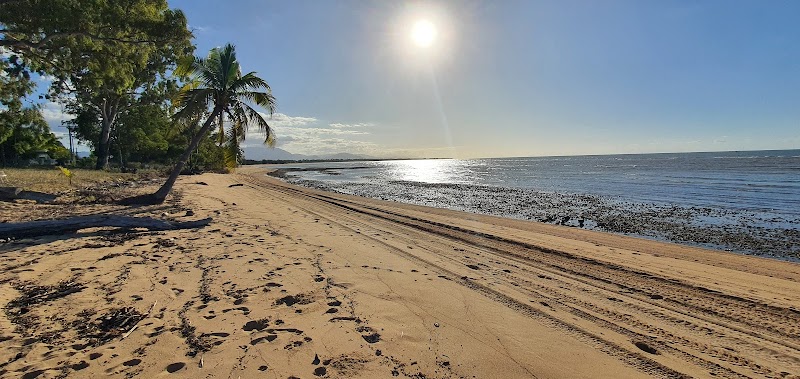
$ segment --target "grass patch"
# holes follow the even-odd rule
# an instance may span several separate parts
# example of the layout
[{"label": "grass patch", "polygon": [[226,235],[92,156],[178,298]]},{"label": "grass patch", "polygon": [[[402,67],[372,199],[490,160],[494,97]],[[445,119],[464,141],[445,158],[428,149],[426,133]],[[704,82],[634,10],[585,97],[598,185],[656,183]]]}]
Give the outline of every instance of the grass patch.
[{"label": "grass patch", "polygon": [[138,174],[111,172],[99,170],[77,169],[73,169],[72,185],[70,186],[68,178],[57,168],[8,168],[0,169],[7,175],[4,181],[0,182],[0,186],[5,186],[18,187],[30,191],[36,191],[50,193],[59,193],[79,188],[93,187],[98,185],[124,182],[136,179],[142,177],[142,174]]}]

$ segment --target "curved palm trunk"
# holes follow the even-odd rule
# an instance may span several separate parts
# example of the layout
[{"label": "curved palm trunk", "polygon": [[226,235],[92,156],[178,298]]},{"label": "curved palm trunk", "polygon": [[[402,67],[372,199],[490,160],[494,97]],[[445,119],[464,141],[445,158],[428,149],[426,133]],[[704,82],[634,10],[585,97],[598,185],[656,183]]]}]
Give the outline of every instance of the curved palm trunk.
[{"label": "curved palm trunk", "polygon": [[187,162],[192,152],[196,149],[200,142],[208,133],[214,120],[221,111],[221,110],[215,107],[214,111],[205,122],[200,130],[192,139],[189,145],[177,162],[171,174],[167,180],[157,192],[152,195],[154,201],[159,202],[163,202],[171,190],[174,184]]}]

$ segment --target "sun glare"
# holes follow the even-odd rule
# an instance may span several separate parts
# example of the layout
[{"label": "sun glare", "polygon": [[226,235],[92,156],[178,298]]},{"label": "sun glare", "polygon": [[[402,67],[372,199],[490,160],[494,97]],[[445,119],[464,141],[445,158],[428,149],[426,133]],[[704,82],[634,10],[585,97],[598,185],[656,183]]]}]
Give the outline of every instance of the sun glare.
[{"label": "sun glare", "polygon": [[414,25],[411,32],[411,37],[413,41],[417,46],[422,47],[427,47],[431,46],[434,42],[437,36],[437,30],[434,24],[429,21],[425,20],[418,20]]}]

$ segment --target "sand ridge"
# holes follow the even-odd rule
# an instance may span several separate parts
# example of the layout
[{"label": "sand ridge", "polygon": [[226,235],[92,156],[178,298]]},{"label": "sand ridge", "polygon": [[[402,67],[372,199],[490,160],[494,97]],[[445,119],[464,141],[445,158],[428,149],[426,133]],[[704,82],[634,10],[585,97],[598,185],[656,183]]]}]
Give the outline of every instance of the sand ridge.
[{"label": "sand ridge", "polygon": [[179,219],[215,218],[211,226],[196,230],[123,234],[85,233],[76,238],[51,238],[5,246],[0,256],[0,297],[5,311],[0,318],[0,376],[35,378],[72,377],[200,377],[207,378],[412,377],[421,378],[522,377],[552,378],[699,377],[796,377],[800,372],[799,265],[604,234],[327,193],[288,185],[264,176],[260,168],[245,168],[235,175],[207,175],[180,178],[178,201],[167,207],[137,211]]}]

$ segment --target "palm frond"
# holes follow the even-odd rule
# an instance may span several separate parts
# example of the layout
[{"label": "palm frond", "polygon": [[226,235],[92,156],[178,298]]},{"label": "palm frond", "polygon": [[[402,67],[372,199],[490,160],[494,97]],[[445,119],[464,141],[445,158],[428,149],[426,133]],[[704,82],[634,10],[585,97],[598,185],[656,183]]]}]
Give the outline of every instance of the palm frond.
[{"label": "palm frond", "polygon": [[225,144],[223,147],[223,154],[225,167],[229,169],[234,169],[240,164],[243,156],[243,153],[240,147],[240,141],[237,135],[237,127],[232,127],[228,133]]},{"label": "palm frond", "polygon": [[196,72],[198,68],[203,66],[204,59],[199,57],[191,56],[187,56],[179,61],[175,70],[174,74],[181,77],[190,76]]},{"label": "palm frond", "polygon": [[176,70],[176,74],[191,78],[181,90],[176,100],[182,107],[176,114],[176,119],[189,125],[197,124],[199,115],[208,115],[209,107],[213,105],[215,119],[210,122],[217,130],[218,145],[222,148],[226,167],[233,168],[241,162],[243,154],[239,144],[245,140],[249,126],[256,126],[265,136],[264,143],[273,147],[275,142],[274,133],[264,116],[253,108],[250,104],[265,108],[272,116],[276,111],[276,101],[267,82],[252,72],[242,75],[241,69],[236,57],[235,48],[231,43],[211,50],[206,58],[193,58],[182,61]]},{"label": "palm frond", "polygon": [[274,148],[275,142],[275,138],[274,133],[271,127],[261,114],[247,104],[242,103],[241,106],[242,112],[247,116],[249,123],[247,124],[252,124],[258,127],[265,137],[264,144]]},{"label": "palm frond", "polygon": [[182,105],[181,109],[176,113],[175,117],[179,119],[183,119],[191,117],[196,114],[200,114],[207,111],[213,95],[213,90],[205,88],[198,88],[180,92],[178,97],[177,102]]},{"label": "palm frond", "polygon": [[241,77],[231,84],[231,90],[252,90],[263,89],[270,93],[271,89],[267,82],[261,78],[257,76],[255,72],[251,72]]}]

